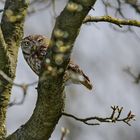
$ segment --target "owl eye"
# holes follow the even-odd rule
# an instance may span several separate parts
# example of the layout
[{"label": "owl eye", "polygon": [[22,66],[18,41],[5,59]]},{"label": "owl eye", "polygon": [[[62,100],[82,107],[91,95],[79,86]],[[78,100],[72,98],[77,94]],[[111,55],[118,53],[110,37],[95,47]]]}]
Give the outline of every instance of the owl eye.
[{"label": "owl eye", "polygon": [[24,41],[25,46],[28,46],[30,44],[27,40],[25,43]]},{"label": "owl eye", "polygon": [[42,37],[41,39],[40,37],[37,41],[40,43],[44,42],[43,41]]}]

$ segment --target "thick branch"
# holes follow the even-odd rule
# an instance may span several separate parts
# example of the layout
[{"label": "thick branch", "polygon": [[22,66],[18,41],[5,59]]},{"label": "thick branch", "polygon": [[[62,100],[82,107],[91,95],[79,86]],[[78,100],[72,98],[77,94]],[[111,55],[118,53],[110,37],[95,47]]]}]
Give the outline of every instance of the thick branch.
[{"label": "thick branch", "polygon": [[16,66],[17,61],[18,49],[20,45],[20,40],[22,39],[23,35],[23,23],[25,16],[27,12],[28,2],[28,0],[10,0],[6,0],[3,14],[1,22],[1,26],[4,38],[7,45],[8,45],[7,50],[9,54],[9,56],[11,63],[12,67],[11,68],[10,76],[13,77],[15,76],[15,72]]},{"label": "thick branch", "polygon": [[140,27],[140,21],[136,20],[121,19],[116,18],[109,16],[98,16],[100,17],[92,16],[87,16],[84,20],[83,24],[84,23],[93,22],[106,22],[115,24],[119,26],[120,28],[121,26],[122,25],[126,25]]},{"label": "thick branch", "polygon": [[[6,111],[9,100],[9,99],[8,96],[9,98],[8,92],[9,94],[9,89],[10,83],[9,85],[1,75],[0,77],[0,140],[3,140],[5,138],[6,132],[5,124],[6,122]],[[6,66],[5,64],[9,65],[7,64],[9,64],[9,59],[7,55],[6,49],[6,45],[3,37],[3,35],[0,27],[0,70],[3,70],[8,71],[5,66]],[[5,88],[6,87],[8,88]]]},{"label": "thick branch", "polygon": [[36,107],[32,116],[29,121],[14,133],[8,140],[32,140],[30,139],[39,140],[48,140],[54,130],[55,127],[58,122],[59,118],[61,117],[64,106],[64,91],[63,78],[64,72],[68,64],[70,58],[70,54],[75,40],[79,32],[79,28],[80,28],[85,17],[88,13],[91,8],[91,7],[95,2],[97,0],[85,0],[87,1],[81,0],[69,0],[69,1],[65,8],[57,19],[56,24],[53,31],[52,38],[46,59],[43,66],[42,67],[42,71],[40,75],[38,89],[37,87],[38,93],[38,98],[37,102]]},{"label": "thick branch", "polygon": [[[15,75],[16,65],[17,53],[19,45],[19,42],[22,36],[23,30],[23,23],[25,14],[21,14],[26,8],[27,10],[27,3],[25,7],[26,0],[25,2],[24,0],[24,5],[22,5],[23,1],[19,1],[15,0],[11,1],[12,0],[7,0],[5,6],[3,13],[3,15],[0,30],[0,70],[4,71],[13,81]],[[10,97],[10,93],[12,85],[8,82],[1,76],[0,77],[0,140],[6,139],[5,138],[6,134],[5,123],[6,116],[6,112]],[[19,16],[20,15],[20,19],[18,18]],[[18,2],[18,6],[17,4]]]},{"label": "thick branch", "polygon": [[5,64],[7,64],[9,60],[8,61],[7,47],[2,33],[1,26],[0,29],[0,63],[1,69],[4,69]]}]

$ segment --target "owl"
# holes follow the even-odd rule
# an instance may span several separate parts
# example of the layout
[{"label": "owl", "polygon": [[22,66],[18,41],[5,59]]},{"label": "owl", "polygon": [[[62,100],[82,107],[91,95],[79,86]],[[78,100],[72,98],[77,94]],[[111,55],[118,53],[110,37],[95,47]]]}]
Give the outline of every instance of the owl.
[{"label": "owl", "polygon": [[[26,61],[32,70],[38,75],[39,75],[41,69],[42,63],[46,55],[48,47],[50,41],[46,36],[40,35],[32,35],[25,37],[21,42],[21,47],[23,54],[24,57]],[[70,61],[67,68],[65,72],[64,79],[66,85],[70,84],[68,83],[81,84],[83,85],[90,90],[92,89],[92,85],[89,79],[86,75],[80,68],[79,66],[75,64],[71,61]]]}]

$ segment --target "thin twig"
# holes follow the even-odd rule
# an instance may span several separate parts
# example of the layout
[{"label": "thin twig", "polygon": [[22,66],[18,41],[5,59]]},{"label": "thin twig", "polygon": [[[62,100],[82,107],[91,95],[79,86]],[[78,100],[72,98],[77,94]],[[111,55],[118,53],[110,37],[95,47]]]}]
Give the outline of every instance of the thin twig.
[{"label": "thin twig", "polygon": [[[83,118],[85,119],[81,118],[79,118],[71,114],[70,114],[63,112],[62,115],[68,117],[72,118],[85,124],[90,125],[100,125],[101,122],[111,123],[122,122],[126,123],[127,125],[131,126],[130,122],[131,120],[135,120],[134,118],[135,116],[131,111],[128,113],[126,117],[122,118],[120,118],[121,112],[122,114],[123,107],[119,108],[118,106],[111,106],[112,111],[113,110],[111,115],[109,116],[111,117],[104,117],[106,118],[99,117],[95,117],[97,116],[93,117]],[[92,122],[88,122],[90,121],[99,121],[94,123]]]},{"label": "thin twig", "polygon": [[15,86],[25,89],[27,89],[27,87],[32,86],[38,83],[38,81],[33,82],[28,84],[23,84],[25,83],[22,84],[14,83],[10,77],[6,75],[3,71],[0,70],[0,74],[6,81],[7,79],[7,83],[8,82]]}]

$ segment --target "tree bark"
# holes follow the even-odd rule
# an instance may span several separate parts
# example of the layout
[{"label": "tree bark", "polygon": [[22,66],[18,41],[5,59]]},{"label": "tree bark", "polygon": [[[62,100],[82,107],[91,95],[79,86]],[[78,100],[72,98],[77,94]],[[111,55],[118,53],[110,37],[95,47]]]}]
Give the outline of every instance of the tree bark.
[{"label": "tree bark", "polygon": [[[78,34],[83,21],[85,17],[88,13],[91,8],[94,4],[96,0],[69,0],[68,4],[66,6],[57,19],[56,22],[52,35],[51,41],[46,58],[42,67],[42,72],[40,73],[39,80],[38,89],[37,87],[38,93],[38,97],[36,106],[32,116],[26,124],[22,126],[16,131],[7,138],[7,140],[45,140],[49,139],[56,125],[62,114],[62,112],[64,108],[64,85],[63,76],[69,62],[70,56],[73,46],[75,40]],[[61,41],[63,45],[57,46],[58,42],[59,42]]]},{"label": "tree bark", "polygon": [[[1,22],[0,33],[0,70],[6,73],[10,78],[14,80],[16,68],[17,58],[18,53],[18,49],[20,45],[20,41],[23,35],[23,26],[24,18],[26,14],[28,3],[26,0],[7,0],[5,4],[5,6]],[[12,85],[1,76],[0,77],[0,140],[4,140],[6,136],[6,131],[5,124],[7,107],[9,102],[11,91]]]}]

